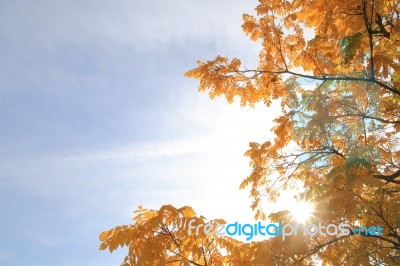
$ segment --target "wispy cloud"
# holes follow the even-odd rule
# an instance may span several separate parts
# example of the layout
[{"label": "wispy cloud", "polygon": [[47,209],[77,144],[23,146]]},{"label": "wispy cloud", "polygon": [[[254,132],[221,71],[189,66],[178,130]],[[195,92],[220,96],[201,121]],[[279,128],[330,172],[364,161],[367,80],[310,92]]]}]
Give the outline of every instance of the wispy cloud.
[{"label": "wispy cloud", "polygon": [[[198,39],[210,37],[223,39],[230,38],[226,41],[231,45],[237,38],[238,33],[240,33],[241,13],[246,12],[252,12],[256,0],[237,3],[233,5],[231,0],[214,1],[210,0],[200,1],[171,1],[155,0],[150,3],[145,1],[134,1],[122,0],[117,3],[110,1],[98,0],[96,1],[69,1],[57,3],[50,1],[40,1],[42,4],[34,4],[27,1],[17,1],[17,3],[4,6],[4,20],[13,23],[17,22],[11,17],[17,12],[19,13],[18,25],[24,24],[33,36],[40,37],[44,45],[49,45],[53,42],[65,41],[84,42],[101,39],[110,42],[119,42],[128,43],[143,48],[153,48],[161,43],[178,41],[190,39]],[[12,11],[15,13],[7,15],[7,11]]]},{"label": "wispy cloud", "polygon": [[[248,147],[248,141],[264,141],[266,137],[271,137],[267,129],[270,121],[264,119],[270,115],[272,110],[278,114],[279,110],[276,105],[271,109],[267,110],[264,106],[260,105],[254,109],[250,108],[240,108],[237,104],[233,106],[223,105],[223,99],[219,99],[220,108],[212,108],[212,105],[201,108],[196,109],[197,105],[191,106],[194,110],[189,114],[187,119],[198,125],[203,126],[209,132],[197,136],[193,135],[187,137],[172,139],[141,142],[122,143],[116,146],[111,146],[100,149],[89,150],[84,148],[80,149],[76,149],[72,152],[49,153],[38,155],[37,159],[31,159],[27,158],[16,161],[3,161],[0,166],[4,170],[8,169],[14,171],[29,171],[37,169],[59,167],[78,168],[99,165],[127,165],[148,160],[153,160],[176,157],[189,154],[216,151],[228,152],[242,155]],[[212,120],[207,118],[213,116]],[[183,110],[188,106],[184,105]]]},{"label": "wispy cloud", "polygon": [[146,142],[129,144],[122,146],[111,147],[107,149],[82,152],[67,154],[49,154],[43,157],[36,159],[21,160],[13,162],[5,162],[0,166],[4,170],[10,167],[13,171],[16,169],[29,169],[31,170],[52,167],[67,167],[71,168],[90,166],[101,164],[102,165],[108,165],[129,164],[142,161],[159,159],[169,157],[174,157],[194,153],[206,151],[212,149],[215,139],[211,136],[205,136],[201,137],[196,137],[171,140]]},{"label": "wispy cloud", "polygon": [[10,251],[4,250],[0,250],[0,261],[6,262],[4,261],[10,261],[16,257],[17,255],[17,253]]},{"label": "wispy cloud", "polygon": [[73,155],[61,156],[57,158],[44,161],[44,162],[65,163],[94,163],[123,164],[150,159],[156,159],[166,157],[171,157],[198,152],[205,151],[210,148],[210,142],[211,138],[203,137],[198,137],[196,138],[189,138],[177,140],[156,141],[152,142],[130,144],[125,146],[120,146],[104,150]]},{"label": "wispy cloud", "polygon": [[24,236],[28,239],[42,246],[55,247],[61,245],[61,242],[66,240],[61,236],[59,235],[54,235],[47,233],[36,231],[30,231],[24,233]]}]

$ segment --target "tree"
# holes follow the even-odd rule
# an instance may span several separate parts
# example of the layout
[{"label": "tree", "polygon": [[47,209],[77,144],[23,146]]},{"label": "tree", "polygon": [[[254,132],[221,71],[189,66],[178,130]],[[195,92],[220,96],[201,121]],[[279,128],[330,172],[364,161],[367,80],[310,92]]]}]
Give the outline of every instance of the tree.
[{"label": "tree", "polygon": [[[362,225],[381,225],[385,234],[351,233],[345,236],[316,235],[312,237],[291,236],[285,243],[278,236],[259,242],[247,243],[215,235],[188,235],[188,221],[193,218],[198,223],[206,223],[205,217],[197,216],[190,207],[176,208],[166,204],[159,211],[139,209],[133,225],[115,228],[100,235],[101,249],[109,247],[111,251],[121,245],[130,246],[125,265],[189,265],[311,265],[321,260],[326,265],[400,265],[400,87],[400,12],[400,3],[396,0],[353,0],[345,1],[311,0],[307,1],[261,0],[256,8],[257,16],[243,15],[243,30],[253,40],[262,43],[258,67],[251,69],[241,66],[241,61],[220,56],[211,61],[199,62],[197,67],[187,72],[186,76],[200,80],[199,90],[208,92],[210,97],[225,96],[230,104],[237,97],[243,106],[264,102],[267,107],[274,101],[280,101],[282,112],[272,130],[276,136],[274,140],[261,143],[252,142],[246,154],[251,159],[252,173],[241,183],[240,188],[250,187],[256,219],[264,220],[268,218],[274,222],[287,221],[291,218],[286,211],[272,214],[265,213],[261,206],[263,200],[276,201],[282,190],[301,184],[305,190],[298,196],[316,204],[314,214],[310,222],[333,224],[346,223],[350,232]],[[223,223],[217,219],[210,223]]]}]

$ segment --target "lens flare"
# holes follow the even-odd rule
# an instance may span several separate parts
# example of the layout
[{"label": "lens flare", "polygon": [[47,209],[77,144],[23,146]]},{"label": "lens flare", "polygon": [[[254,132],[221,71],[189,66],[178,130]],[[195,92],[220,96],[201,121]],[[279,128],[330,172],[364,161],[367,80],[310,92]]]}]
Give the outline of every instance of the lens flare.
[{"label": "lens flare", "polygon": [[292,217],[297,223],[303,223],[303,224],[310,220],[311,217],[314,210],[314,207],[312,203],[307,201],[301,200],[294,202],[290,204],[289,210]]}]

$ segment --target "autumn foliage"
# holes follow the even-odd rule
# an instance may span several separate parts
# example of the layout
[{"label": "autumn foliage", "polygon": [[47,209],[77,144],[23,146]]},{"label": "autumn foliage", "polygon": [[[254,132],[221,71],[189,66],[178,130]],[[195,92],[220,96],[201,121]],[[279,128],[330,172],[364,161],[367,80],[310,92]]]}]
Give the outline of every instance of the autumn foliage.
[{"label": "autumn foliage", "polygon": [[240,183],[240,188],[250,188],[256,219],[278,221],[287,220],[287,212],[267,213],[262,209],[262,200],[275,201],[283,190],[301,184],[305,191],[299,196],[314,203],[316,207],[312,221],[335,224],[346,222],[350,229],[363,225],[379,225],[384,228],[384,236],[351,234],[345,237],[317,235],[313,237],[292,237],[283,243],[279,238],[272,238],[259,242],[244,243],[227,237],[187,235],[187,222],[189,218],[204,224],[206,218],[196,215],[190,207],[176,208],[167,204],[158,210],[138,209],[134,224],[115,228],[100,234],[101,248],[113,250],[124,245],[130,247],[124,265],[313,265],[321,260],[324,265],[400,265],[400,72],[400,3],[396,0],[352,0],[346,1],[318,0],[306,1],[260,0],[255,16],[243,14],[243,30],[253,40],[262,44],[257,68],[246,68],[237,57],[230,60],[221,56],[209,61],[199,61],[197,67],[187,72],[185,76],[199,80],[199,90],[209,93],[210,97],[223,96],[231,103],[237,98],[242,105],[253,105],[262,101],[267,107],[274,101],[280,101],[282,112],[272,130],[276,136],[275,140],[262,143],[251,143],[246,155],[251,161],[252,173]]}]

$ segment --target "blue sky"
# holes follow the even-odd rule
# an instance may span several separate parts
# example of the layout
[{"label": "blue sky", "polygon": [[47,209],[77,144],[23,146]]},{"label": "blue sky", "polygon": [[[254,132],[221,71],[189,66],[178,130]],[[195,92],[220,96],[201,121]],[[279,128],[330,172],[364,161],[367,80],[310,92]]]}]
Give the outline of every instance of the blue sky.
[{"label": "blue sky", "polygon": [[241,57],[247,66],[255,66],[258,49],[240,30],[242,12],[252,12],[257,1],[204,0],[136,1],[43,1],[14,1],[0,2],[0,211],[0,226],[3,230],[0,245],[0,265],[119,265],[124,255],[124,250],[111,255],[98,250],[98,233],[111,227],[132,222],[133,212],[139,204],[151,208],[158,208],[163,204],[192,205],[198,213],[210,218],[244,219],[252,217],[247,191],[238,191],[239,182],[250,172],[247,159],[243,155],[250,141],[263,141],[270,137],[271,118],[278,114],[278,108],[267,109],[262,106],[251,109],[227,104],[224,99],[210,100],[206,94],[197,92],[197,81],[184,78],[183,73],[195,65],[196,60],[213,59],[217,54]]}]

